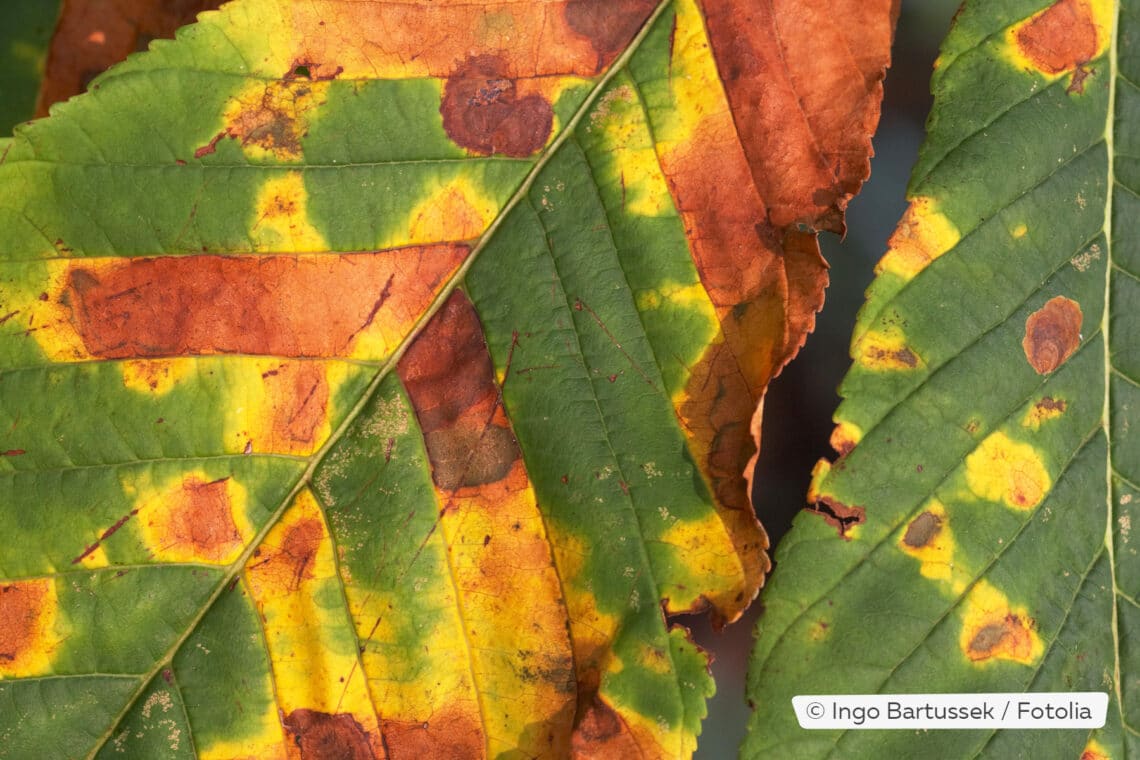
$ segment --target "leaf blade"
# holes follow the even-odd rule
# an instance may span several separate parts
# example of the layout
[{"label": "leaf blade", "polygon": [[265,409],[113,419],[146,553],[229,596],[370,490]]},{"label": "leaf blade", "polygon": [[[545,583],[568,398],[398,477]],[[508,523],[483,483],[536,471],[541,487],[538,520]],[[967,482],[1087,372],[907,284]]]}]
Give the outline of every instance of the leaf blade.
[{"label": "leaf blade", "polygon": [[[789,652],[802,646],[818,652],[814,673],[794,693],[834,693],[819,682],[823,672],[850,693],[1109,690],[1121,649],[1116,639],[1115,577],[1131,564],[1112,555],[1119,507],[1103,482],[1119,448],[1118,427],[1129,414],[1106,390],[1111,345],[1122,338],[1107,326],[1118,308],[1106,292],[1115,265],[1116,235],[1104,209],[1114,196],[1113,135],[1131,132],[1114,103],[1117,56],[1126,55],[1128,35],[1115,28],[1116,5],[1108,3],[1013,3],[995,7],[967,4],[944,45],[932,83],[936,98],[928,138],[910,182],[910,206],[877,269],[852,341],[853,368],[845,380],[833,443],[841,458],[818,468],[810,497],[824,504],[865,506],[866,522],[846,528],[848,542],[828,540],[828,526],[812,516],[800,520],[780,567],[802,568],[811,548],[824,546],[811,580],[773,579],[768,598],[777,612],[762,624],[751,677],[753,699],[774,688],[756,716],[744,752],[750,756],[800,733],[779,710],[778,693],[786,693],[805,665],[788,663]],[[1105,732],[1051,732],[1048,739],[999,731],[940,732],[926,737],[943,753],[1005,756],[1032,750],[1050,756],[1087,750],[1114,756],[1124,748],[1114,698]],[[912,752],[912,738],[881,732],[818,732],[810,754]],[[1056,22],[1063,13],[1069,62],[1051,71],[1027,58],[1036,44],[1025,30]],[[1071,53],[1081,28],[1095,30],[1090,50]],[[1108,507],[1105,522],[1089,508],[1098,501]],[[765,718],[774,722],[767,739],[758,729]],[[1076,649],[1086,654],[1076,663],[1065,655]],[[872,645],[867,628],[882,634]],[[884,598],[883,587],[901,590]]]},{"label": "leaf blade", "polygon": [[[763,214],[695,2],[564,8],[565,59],[468,55],[400,38],[378,45],[399,5],[245,1],[228,6],[95,80],[90,94],[57,107],[52,118],[21,130],[0,162],[3,266],[3,381],[39,373],[77,392],[56,406],[44,392],[7,396],[6,419],[22,447],[2,464],[45,490],[52,470],[98,473],[105,493],[101,510],[30,554],[48,576],[73,559],[102,584],[144,575],[152,564],[188,564],[200,598],[134,675],[136,688],[88,752],[112,752],[119,736],[174,740],[141,728],[174,687],[198,756],[284,755],[334,735],[361,757],[442,743],[457,753],[636,752],[673,756],[691,754],[710,687],[705,657],[664,614],[708,608],[725,621],[737,617],[762,581],[765,539],[748,506],[742,468],[753,446],[749,425],[761,389],[797,347],[817,305],[824,270],[811,234],[756,226]],[[536,350],[535,371],[568,340],[567,376],[597,424],[572,445],[578,460],[546,459],[553,437],[536,424],[559,395],[525,396],[524,353]],[[717,160],[753,194],[746,212],[717,215],[693,158],[705,129],[726,141]],[[259,655],[242,664],[213,656],[210,644],[223,624],[244,630]],[[471,358],[480,371],[446,394],[422,380],[433,361],[457,369]],[[429,30],[471,32],[471,8],[434,5]],[[250,706],[249,724],[222,719],[203,697],[212,688]],[[536,287],[507,289],[496,279],[523,270],[527,255],[546,267]],[[527,308],[552,284],[559,287],[561,326]],[[446,592],[421,601],[413,571]],[[664,240],[669,269],[656,270],[648,252]],[[617,265],[607,272],[582,255],[591,246]],[[512,6],[512,24],[553,33]],[[53,504],[60,516],[74,511],[75,487]],[[426,140],[402,139],[408,116],[410,111]],[[681,324],[647,326],[666,305]],[[754,362],[746,344],[756,335],[767,347]],[[353,49],[337,42],[349,29],[364,40]],[[612,509],[592,525],[593,497]],[[345,136],[366,115],[380,125]],[[543,638],[513,621],[532,615]],[[183,77],[196,94],[173,99]],[[395,627],[385,605],[406,606]],[[767,284],[775,291],[742,317]],[[2,518],[20,527],[21,513],[5,509]],[[763,252],[763,267],[748,258],[749,245]],[[622,89],[645,91],[634,108]],[[510,600],[496,584],[529,594]],[[877,112],[874,85],[863,108]],[[600,27],[594,13],[621,17]],[[37,523],[24,533],[53,536]]]}]

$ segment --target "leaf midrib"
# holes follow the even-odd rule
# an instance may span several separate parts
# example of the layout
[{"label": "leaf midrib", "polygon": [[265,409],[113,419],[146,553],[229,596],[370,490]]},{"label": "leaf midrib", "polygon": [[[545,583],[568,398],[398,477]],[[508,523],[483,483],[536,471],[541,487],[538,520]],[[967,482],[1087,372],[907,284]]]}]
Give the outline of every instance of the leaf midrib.
[{"label": "leaf midrib", "polygon": [[1111,390],[1113,369],[1110,325],[1112,285],[1114,269],[1113,201],[1116,185],[1114,155],[1116,96],[1118,71],[1119,21],[1122,3],[1118,0],[1114,3],[1108,55],[1109,75],[1109,94],[1105,120],[1105,137],[1107,162],[1104,219],[1104,230],[1106,250],[1104,303],[1100,328],[1104,341],[1103,404],[1101,424],[1106,440],[1105,473],[1105,503],[1106,511],[1104,544],[1108,557],[1112,586],[1111,629],[1113,641],[1113,691],[1122,730],[1129,730],[1124,714],[1121,683],[1121,647],[1119,621],[1117,567],[1114,542],[1115,507]]},{"label": "leaf midrib", "polygon": [[243,571],[249,559],[301,491],[311,483],[316,470],[330,450],[338,443],[378,390],[380,386],[427,324],[447,301],[478,257],[490,242],[506,217],[526,197],[539,174],[568,139],[614,77],[625,67],[672,0],[660,0],[623,52],[614,60],[555,138],[540,156],[514,193],[478,240],[463,263],[443,286],[435,299],[380,368],[356,403],[318,451],[309,458],[310,463],[281,503],[239,556],[224,573],[222,579],[180,636],[156,662],[152,669],[140,677],[139,684],[87,755],[87,760],[93,760],[122,722],[151,682],[174,657],[230,583]]}]

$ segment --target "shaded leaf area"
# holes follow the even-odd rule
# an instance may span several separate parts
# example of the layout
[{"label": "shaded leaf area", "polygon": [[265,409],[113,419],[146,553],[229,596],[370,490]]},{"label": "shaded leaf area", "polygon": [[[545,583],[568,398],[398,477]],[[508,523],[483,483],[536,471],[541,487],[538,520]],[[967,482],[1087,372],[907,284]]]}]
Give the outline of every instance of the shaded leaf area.
[{"label": "shaded leaf area", "polygon": [[[755,595],[769,564],[742,474],[756,446],[753,416],[764,389],[810,331],[827,277],[814,230],[841,227],[845,202],[865,177],[891,31],[891,9],[855,4],[864,27],[831,24],[808,58],[787,57],[810,7],[747,12],[746,29],[722,3],[499,5],[238,0],[91,81],[89,91],[18,131],[0,159],[0,650],[0,756],[331,757],[614,756],[688,756],[712,689],[705,656],[667,616],[706,609],[721,624],[735,620]],[[795,152],[803,173],[772,173]],[[845,53],[822,67],[822,43]],[[778,101],[798,103],[794,127]]]},{"label": "shaded leaf area", "polygon": [[37,94],[43,78],[47,49],[60,8],[61,0],[29,0],[25,2],[7,4],[0,12],[0,111],[0,138],[7,137],[15,125],[34,116]]},{"label": "shaded leaf area", "polygon": [[[818,465],[810,496],[815,514],[802,515],[777,552],[778,568],[768,589],[750,674],[750,698],[757,704],[744,756],[863,757],[927,755],[953,757],[1121,758],[1137,753],[1136,681],[1137,565],[1131,536],[1140,472],[1135,436],[1138,385],[1136,305],[1140,264],[1136,259],[1136,156],[1137,59],[1132,48],[1140,15],[1133,3],[1063,1],[966,3],[944,45],[931,82],[935,98],[927,139],[910,182],[910,205],[879,264],[852,340],[853,366],[845,379],[832,442],[840,458]],[[793,694],[984,692],[1105,691],[1111,695],[1107,726],[1098,731],[804,731],[797,726],[789,704]]]}]

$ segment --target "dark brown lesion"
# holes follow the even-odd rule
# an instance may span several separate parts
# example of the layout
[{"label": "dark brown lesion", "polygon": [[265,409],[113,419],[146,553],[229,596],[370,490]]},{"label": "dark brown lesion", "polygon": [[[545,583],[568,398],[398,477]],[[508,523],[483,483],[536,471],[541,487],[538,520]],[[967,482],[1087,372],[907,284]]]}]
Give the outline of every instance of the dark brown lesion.
[{"label": "dark brown lesion", "polygon": [[326,422],[329,399],[329,386],[323,366],[314,362],[296,362],[282,365],[277,369],[262,376],[267,397],[273,400],[273,432],[277,442],[289,441],[292,445],[311,446],[315,444],[319,429]]},{"label": "dark brown lesion", "polygon": [[166,524],[164,543],[165,547],[184,546],[196,556],[215,561],[222,561],[235,549],[244,543],[234,521],[227,477],[207,482],[197,477],[188,477],[182,483],[171,502]]},{"label": "dark brown lesion", "polygon": [[317,554],[324,536],[324,526],[318,518],[304,518],[288,528],[279,545],[274,547],[264,545],[255,552],[249,569],[259,580],[279,591],[289,593],[296,591],[305,580],[313,578]]},{"label": "dark brown lesion", "polygon": [[576,715],[571,742],[572,752],[575,757],[598,757],[631,758],[644,757],[645,753],[628,725],[618,712],[611,707],[597,691],[598,674],[592,674],[593,678],[586,678],[586,687],[580,690]]},{"label": "dark brown lesion", "polygon": [[1017,30],[1015,34],[1017,44],[1023,54],[1041,71],[1053,75],[1075,69],[1091,60],[1096,54],[1098,46],[1098,35],[1091,8],[1086,0],[1057,0],[1050,7]]},{"label": "dark brown lesion", "polygon": [[915,369],[918,365],[918,356],[908,347],[891,350],[878,347],[871,347],[867,349],[867,357],[875,363],[891,366],[903,366]]},{"label": "dark brown lesion", "polygon": [[1027,638],[1033,626],[1033,622],[1011,612],[998,622],[989,623],[981,628],[972,636],[968,645],[968,656],[975,661],[984,660],[1001,654],[1007,650],[1013,652],[1025,648]]},{"label": "dark brown lesion", "polygon": [[478,487],[505,480],[522,455],[502,407],[493,366],[474,307],[462,291],[457,290],[411,345],[397,367],[423,432],[434,481],[438,489],[445,492]]},{"label": "dark brown lesion", "polygon": [[903,543],[914,550],[930,545],[942,531],[943,525],[943,518],[930,511],[925,511],[913,520],[908,526],[903,538]]},{"label": "dark brown lesion", "polygon": [[859,505],[848,506],[829,496],[822,496],[815,503],[808,506],[807,510],[818,514],[829,524],[836,528],[839,536],[846,540],[851,540],[848,531],[853,527],[866,521],[865,509]]},{"label": "dark brown lesion", "polygon": [[507,77],[508,62],[498,55],[484,54],[470,57],[447,79],[440,108],[444,130],[455,143],[473,152],[488,155],[499,154],[511,157],[529,157],[545,146],[553,128],[553,109],[546,99],[534,93],[519,97],[517,80]]},{"label": "dark brown lesion", "polygon": [[334,714],[302,708],[294,710],[282,719],[282,724],[299,751],[301,760],[375,760],[379,757],[373,749],[370,734],[351,714],[345,713]]},{"label": "dark brown lesion", "polygon": [[[330,357],[351,355],[360,333],[384,314],[395,314],[410,322],[430,304],[438,284],[460,263],[470,248],[464,245],[436,245],[336,256],[263,255],[210,255],[131,259],[107,264],[79,263],[67,273],[67,287],[58,299],[87,352],[98,359],[145,358],[236,353],[296,357]],[[386,283],[385,289],[377,293],[377,283]]]},{"label": "dark brown lesion", "polygon": [[1078,349],[1081,339],[1082,312],[1078,303],[1063,296],[1057,296],[1029,316],[1025,326],[1025,334],[1022,345],[1027,360],[1036,372],[1043,375],[1055,371]]},{"label": "dark brown lesion", "polygon": [[476,713],[468,714],[455,707],[437,709],[422,720],[400,719],[381,719],[381,726],[389,760],[421,760],[425,758],[469,758],[480,757],[485,750],[486,741]]},{"label": "dark brown lesion", "polygon": [[604,69],[626,48],[651,14],[655,6],[653,0],[570,0],[565,4],[564,17],[569,28],[576,34],[587,39],[597,55],[597,71]]}]

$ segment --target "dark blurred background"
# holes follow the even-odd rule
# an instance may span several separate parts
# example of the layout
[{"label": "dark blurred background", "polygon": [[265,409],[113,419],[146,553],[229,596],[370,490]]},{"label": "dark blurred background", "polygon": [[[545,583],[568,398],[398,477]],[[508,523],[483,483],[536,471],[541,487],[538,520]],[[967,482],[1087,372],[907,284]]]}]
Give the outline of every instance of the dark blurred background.
[{"label": "dark blurred background", "polygon": [[[933,61],[959,0],[904,0],[895,37],[893,64],[887,76],[882,117],[874,142],[871,179],[848,209],[846,240],[825,234],[820,242],[831,267],[831,285],[815,331],[795,361],[773,382],[766,401],[761,455],[757,466],[755,504],[774,546],[803,506],[811,470],[818,458],[834,456],[827,443],[832,427],[831,416],[839,400],[836,390],[849,364],[848,345],[853,323],[876,262],[886,248],[886,242],[905,207],[905,186],[923,136],[923,127],[931,101],[928,83]],[[714,655],[713,673],[717,682],[717,694],[711,702],[696,756],[701,760],[735,757],[746,728],[749,711],[744,690],[752,633],[763,606],[763,594],[741,621],[722,632],[714,632],[702,616],[682,617],[677,622],[690,627],[697,642]],[[61,0],[0,0],[5,6],[0,27],[0,55],[8,64],[0,67],[0,137],[8,134],[14,124],[28,118],[34,108],[46,43],[51,34]]]},{"label": "dark blurred background", "polygon": [[[835,458],[828,441],[833,426],[831,416],[838,403],[837,388],[850,363],[848,348],[855,317],[873,275],[873,267],[886,248],[886,242],[906,206],[905,188],[923,137],[925,120],[931,104],[928,82],[938,47],[961,0],[903,0],[892,53],[893,63],[887,75],[882,115],[874,146],[871,178],[847,209],[848,232],[844,241],[826,233],[821,236],[822,250],[831,267],[827,299],[816,326],[799,355],[771,385],[765,403],[761,450],[755,478],[754,503],[774,546],[790,527],[793,518],[803,507],[813,465],[819,458]],[[697,760],[718,760],[737,756],[749,714],[744,689],[753,630],[763,608],[763,592],[743,618],[722,632],[713,632],[706,619],[696,616],[676,619],[690,628],[697,643],[713,654],[717,694],[711,701],[696,755]]]}]

